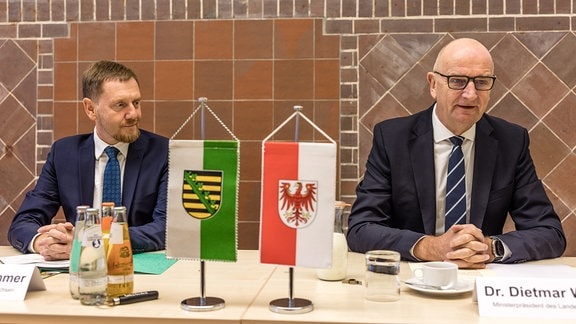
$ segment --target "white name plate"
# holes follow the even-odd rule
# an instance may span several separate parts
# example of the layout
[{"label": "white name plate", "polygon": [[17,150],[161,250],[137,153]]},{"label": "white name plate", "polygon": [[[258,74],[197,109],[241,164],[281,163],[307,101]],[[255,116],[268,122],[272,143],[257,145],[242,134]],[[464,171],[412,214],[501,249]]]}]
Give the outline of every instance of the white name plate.
[{"label": "white name plate", "polygon": [[558,279],[542,278],[476,277],[475,297],[477,298],[480,316],[506,317],[551,318],[561,318],[576,319],[576,278],[564,278]]},{"label": "white name plate", "polygon": [[37,267],[33,265],[3,264],[5,265],[0,265],[0,300],[24,300],[26,295],[27,291],[38,290],[46,290],[45,284]]}]

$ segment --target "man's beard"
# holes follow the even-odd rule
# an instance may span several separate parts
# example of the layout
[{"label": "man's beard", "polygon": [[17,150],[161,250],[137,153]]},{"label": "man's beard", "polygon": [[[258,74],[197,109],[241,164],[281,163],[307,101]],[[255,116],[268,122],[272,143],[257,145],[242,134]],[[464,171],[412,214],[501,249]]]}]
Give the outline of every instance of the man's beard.
[{"label": "man's beard", "polygon": [[125,133],[121,133],[114,136],[114,138],[118,141],[126,143],[131,143],[137,140],[140,134],[140,130],[137,127],[135,132]]}]

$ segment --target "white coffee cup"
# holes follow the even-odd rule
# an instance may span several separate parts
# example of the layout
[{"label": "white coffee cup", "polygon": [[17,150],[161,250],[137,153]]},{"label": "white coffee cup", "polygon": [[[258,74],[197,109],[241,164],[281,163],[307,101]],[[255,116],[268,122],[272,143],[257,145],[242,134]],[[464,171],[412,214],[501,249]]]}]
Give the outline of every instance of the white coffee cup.
[{"label": "white coffee cup", "polygon": [[458,267],[456,264],[448,262],[428,262],[423,264],[421,268],[418,268],[413,271],[414,277],[422,281],[423,284],[429,286],[441,289],[449,289],[455,287],[458,282]]}]

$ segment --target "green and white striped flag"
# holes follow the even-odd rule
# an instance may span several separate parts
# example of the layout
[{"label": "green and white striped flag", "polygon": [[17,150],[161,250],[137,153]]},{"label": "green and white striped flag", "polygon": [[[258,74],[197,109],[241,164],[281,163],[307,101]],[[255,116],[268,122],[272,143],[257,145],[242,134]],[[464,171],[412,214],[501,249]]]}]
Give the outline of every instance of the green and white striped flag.
[{"label": "green and white striped flag", "polygon": [[167,213],[166,256],[173,258],[224,261],[237,261],[237,204],[239,173],[239,141],[179,140],[171,140],[169,145],[169,171]]}]

